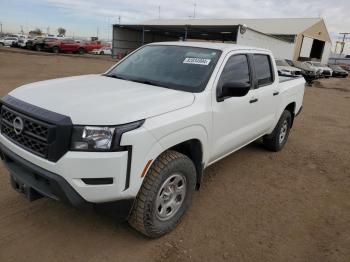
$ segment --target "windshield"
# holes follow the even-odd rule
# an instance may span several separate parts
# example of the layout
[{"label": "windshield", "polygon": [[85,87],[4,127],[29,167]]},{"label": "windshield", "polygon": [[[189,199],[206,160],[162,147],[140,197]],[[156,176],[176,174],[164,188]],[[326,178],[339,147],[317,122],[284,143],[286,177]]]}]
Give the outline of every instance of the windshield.
[{"label": "windshield", "polygon": [[47,42],[52,42],[58,40],[55,38],[45,38],[44,41]]},{"label": "windshield", "polygon": [[157,45],[150,45],[144,47],[132,54],[106,74],[106,76],[114,77],[127,80],[179,90],[190,92],[199,92],[203,91],[220,56],[221,52],[220,50],[183,46]]},{"label": "windshield", "polygon": [[318,67],[324,67],[325,65],[319,62],[311,62],[312,65]]},{"label": "windshield", "polygon": [[336,65],[329,65],[330,68],[336,70],[343,70],[340,66]]},{"label": "windshield", "polygon": [[276,61],[276,65],[279,66],[285,66],[290,67],[290,65],[284,60],[280,59],[278,60],[274,60]]}]

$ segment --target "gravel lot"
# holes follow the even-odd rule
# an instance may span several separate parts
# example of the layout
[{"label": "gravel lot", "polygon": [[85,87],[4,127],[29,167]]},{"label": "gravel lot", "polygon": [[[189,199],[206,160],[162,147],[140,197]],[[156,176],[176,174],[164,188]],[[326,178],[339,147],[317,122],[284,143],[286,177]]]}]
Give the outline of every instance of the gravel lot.
[{"label": "gravel lot", "polygon": [[[0,164],[0,261],[182,261],[186,260],[201,261],[317,261],[350,261],[350,78],[322,80],[307,88],[304,100],[304,109],[296,121],[287,144],[282,152],[272,153],[264,150],[259,140],[205,170],[204,182],[201,191],[195,193],[192,208],[175,231],[158,240],[149,240],[134,231],[125,223],[117,223],[111,219],[98,214],[82,212],[49,199],[42,199],[31,203],[10,188],[8,172]],[[4,51],[0,49],[0,96],[4,95],[18,86],[35,81],[65,76],[103,72],[114,63],[110,60],[52,55],[48,56]]]}]

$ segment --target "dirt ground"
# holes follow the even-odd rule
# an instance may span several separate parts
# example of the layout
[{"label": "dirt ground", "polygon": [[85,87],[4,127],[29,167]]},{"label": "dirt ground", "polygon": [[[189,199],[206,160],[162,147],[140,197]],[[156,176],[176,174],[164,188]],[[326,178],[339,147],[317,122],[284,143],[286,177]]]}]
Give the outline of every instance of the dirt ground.
[{"label": "dirt ground", "polygon": [[[272,153],[264,150],[259,142],[255,142],[205,170],[204,182],[200,191],[195,193],[191,209],[177,228],[169,234],[157,240],[149,240],[133,230],[125,223],[118,223],[104,216],[80,211],[49,199],[42,199],[31,203],[10,187],[8,173],[1,163],[0,170],[0,261],[179,261],[286,261],[315,262],[338,261],[350,261],[350,83],[349,79],[325,79],[306,89],[302,114],[297,118],[286,147],[280,153]],[[4,52],[0,51],[0,96],[23,84],[40,80],[73,75],[104,72],[114,62],[97,59],[75,58],[56,55],[46,56]]]}]

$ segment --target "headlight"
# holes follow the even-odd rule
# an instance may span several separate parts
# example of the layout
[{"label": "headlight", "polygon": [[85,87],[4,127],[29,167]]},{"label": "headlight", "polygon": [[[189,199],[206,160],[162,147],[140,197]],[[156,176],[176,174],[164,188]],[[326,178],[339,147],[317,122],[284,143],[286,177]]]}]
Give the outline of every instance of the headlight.
[{"label": "headlight", "polygon": [[71,150],[76,151],[119,151],[124,149],[120,145],[120,141],[123,134],[124,133],[138,128],[144,123],[144,119],[140,121],[138,121],[123,125],[107,127],[87,126],[74,126],[72,135],[71,144]]}]

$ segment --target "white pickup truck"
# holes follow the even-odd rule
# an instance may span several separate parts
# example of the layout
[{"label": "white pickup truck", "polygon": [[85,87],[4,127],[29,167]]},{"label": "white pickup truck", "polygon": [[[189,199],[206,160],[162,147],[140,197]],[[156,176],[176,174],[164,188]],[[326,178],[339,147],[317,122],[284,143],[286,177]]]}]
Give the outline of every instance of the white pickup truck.
[{"label": "white pickup truck", "polygon": [[266,148],[273,151],[280,151],[286,142],[295,117],[301,111],[305,85],[304,78],[279,78],[272,53],[267,50],[230,44],[190,42],[164,42],[145,45],[128,56],[102,75],[85,75],[45,81],[25,85],[14,90],[1,100],[1,132],[0,136],[1,156],[10,173],[12,186],[32,200],[45,196],[68,203],[74,206],[106,210],[114,210],[115,214],[127,219],[131,226],[150,237],[159,237],[174,228],[190,205],[193,191],[201,184],[204,169],[224,157],[261,137]]}]

